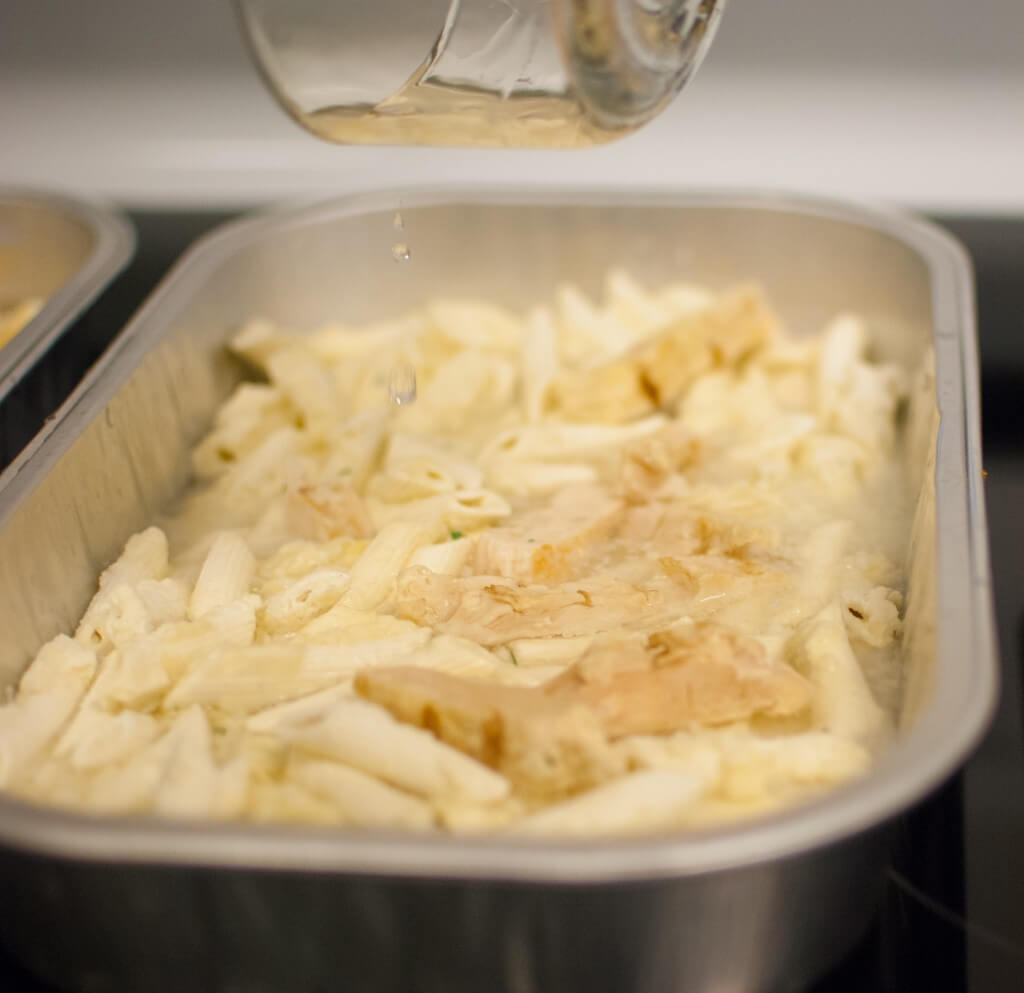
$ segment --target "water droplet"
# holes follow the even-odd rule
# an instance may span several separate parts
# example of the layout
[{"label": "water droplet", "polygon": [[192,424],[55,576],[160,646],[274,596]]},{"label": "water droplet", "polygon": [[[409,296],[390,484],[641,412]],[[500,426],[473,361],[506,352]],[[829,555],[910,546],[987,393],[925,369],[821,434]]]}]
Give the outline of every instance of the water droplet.
[{"label": "water droplet", "polygon": [[388,379],[388,393],[391,400],[397,407],[413,403],[417,395],[417,384],[415,368],[406,361],[399,360],[390,369]]},{"label": "water droplet", "polygon": [[411,257],[411,253],[406,243],[402,242],[396,242],[392,247],[392,257],[394,261],[399,262],[409,261]]},{"label": "water droplet", "polygon": [[393,229],[397,231],[402,231],[404,228],[404,223],[401,212],[400,210],[396,210],[393,216]]}]

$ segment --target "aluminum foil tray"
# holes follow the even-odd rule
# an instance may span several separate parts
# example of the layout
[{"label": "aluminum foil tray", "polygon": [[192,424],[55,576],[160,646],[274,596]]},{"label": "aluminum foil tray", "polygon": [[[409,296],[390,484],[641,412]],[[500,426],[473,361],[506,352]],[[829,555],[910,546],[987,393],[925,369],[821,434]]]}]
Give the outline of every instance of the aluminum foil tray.
[{"label": "aluminum foil tray", "polygon": [[[933,429],[907,451],[919,495],[911,552],[906,648],[907,690],[899,738],[867,777],[797,809],[716,831],[607,842],[571,843],[89,817],[0,798],[0,886],[13,913],[0,915],[0,941],[31,969],[64,989],[159,993],[344,989],[380,993],[591,993],[708,993],[800,990],[839,958],[864,932],[881,889],[892,821],[958,768],[989,722],[997,690],[981,474],[972,277],[964,251],[940,229],[899,214],[794,198],[735,194],[435,190],[372,195],[243,219],[207,237],[187,253],[40,435],[0,478],[0,686],[13,683],[41,643],[79,618],[102,567],[187,482],[187,453],[242,372],[222,347],[230,332],[254,313],[300,328],[331,318],[354,322],[396,314],[430,296],[470,293],[516,307],[545,298],[565,279],[595,292],[608,265],[622,265],[652,284],[680,276],[718,286],[756,277],[791,328],[810,332],[837,311],[853,307],[867,317],[886,356],[916,369],[934,359],[934,374],[923,381]],[[400,267],[391,260],[392,214],[399,199],[415,260]]]}]

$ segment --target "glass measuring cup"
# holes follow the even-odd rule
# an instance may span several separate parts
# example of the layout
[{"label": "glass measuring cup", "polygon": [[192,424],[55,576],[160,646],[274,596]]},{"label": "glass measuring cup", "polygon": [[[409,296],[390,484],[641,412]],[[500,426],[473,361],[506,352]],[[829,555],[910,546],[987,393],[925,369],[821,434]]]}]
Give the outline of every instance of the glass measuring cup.
[{"label": "glass measuring cup", "polygon": [[317,136],[338,143],[365,144],[533,147],[589,146],[628,134],[658,114],[694,73],[712,40],[725,0],[235,0],[254,59],[273,93],[294,118]]}]

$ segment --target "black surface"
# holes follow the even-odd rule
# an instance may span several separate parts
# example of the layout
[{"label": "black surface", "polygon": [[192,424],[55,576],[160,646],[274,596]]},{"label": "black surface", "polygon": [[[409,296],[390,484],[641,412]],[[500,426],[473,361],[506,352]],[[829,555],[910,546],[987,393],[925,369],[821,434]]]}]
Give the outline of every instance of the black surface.
[{"label": "black surface", "polygon": [[[1024,454],[1019,416],[1024,395],[1024,219],[941,218],[937,219],[964,242],[975,263],[978,293],[987,498],[1003,681],[1001,704],[993,727],[964,771],[902,820],[887,893],[869,935],[841,967],[815,987],[812,993],[1022,993],[1024,989],[1024,684]],[[51,353],[44,369],[28,387],[36,392],[11,447],[25,443],[185,248],[200,235],[231,217],[230,213],[138,213],[133,216],[140,239],[136,259],[72,332]],[[46,993],[46,989],[0,958],[0,993]],[[0,913],[17,913],[16,908],[1,904]]]}]

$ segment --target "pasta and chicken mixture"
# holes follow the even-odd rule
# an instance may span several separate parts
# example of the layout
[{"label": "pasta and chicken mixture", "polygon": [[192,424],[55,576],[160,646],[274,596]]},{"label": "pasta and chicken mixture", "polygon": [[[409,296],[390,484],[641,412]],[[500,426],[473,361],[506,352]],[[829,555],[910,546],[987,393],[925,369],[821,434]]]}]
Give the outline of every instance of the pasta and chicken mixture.
[{"label": "pasta and chicken mixture", "polygon": [[[890,736],[899,701],[904,513],[899,424],[905,377],[898,367],[873,360],[869,332],[858,316],[840,314],[814,338],[789,335],[755,287],[720,292],[683,284],[649,293],[623,272],[610,273],[601,305],[569,286],[522,318],[483,301],[439,299],[398,320],[357,328],[333,324],[305,334],[253,320],[233,338],[232,349],[265,376],[238,386],[191,457],[195,483],[160,524],[135,535],[107,571],[76,632],[44,645],[0,715],[0,785],[33,799],[92,811],[396,828],[505,831],[553,836],[670,830],[720,823],[796,803],[863,774]],[[418,374],[418,402],[396,408],[385,388],[394,362],[408,362]]]}]

